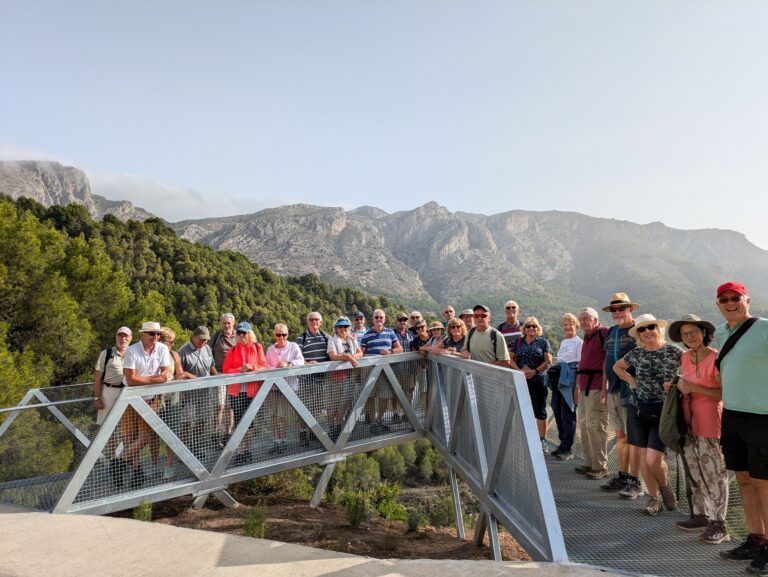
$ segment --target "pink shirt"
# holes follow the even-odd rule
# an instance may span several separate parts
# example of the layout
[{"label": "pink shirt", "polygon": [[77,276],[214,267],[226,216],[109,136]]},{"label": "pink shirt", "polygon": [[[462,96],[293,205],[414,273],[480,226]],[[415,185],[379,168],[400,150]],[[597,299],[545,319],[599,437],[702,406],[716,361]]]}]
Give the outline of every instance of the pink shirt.
[{"label": "pink shirt", "polygon": [[[684,402],[683,406],[686,422],[690,424],[692,432],[695,436],[710,438],[721,438],[721,421],[723,406],[722,400],[718,401],[697,393],[683,396]],[[682,373],[682,379],[690,383],[709,388],[720,389],[721,385],[714,378],[719,374],[715,365],[716,353],[712,352],[698,364],[698,377],[696,376],[697,370],[697,365],[693,363],[691,359],[692,351],[685,351],[681,357]]]}]

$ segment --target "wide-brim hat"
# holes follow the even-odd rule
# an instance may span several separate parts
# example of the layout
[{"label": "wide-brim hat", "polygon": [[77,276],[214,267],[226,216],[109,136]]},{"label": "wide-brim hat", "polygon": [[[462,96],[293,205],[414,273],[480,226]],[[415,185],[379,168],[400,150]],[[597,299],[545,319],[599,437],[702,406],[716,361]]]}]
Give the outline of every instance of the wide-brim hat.
[{"label": "wide-brim hat", "polygon": [[637,336],[637,329],[646,326],[654,324],[658,325],[658,327],[663,328],[667,327],[668,323],[666,320],[661,319],[657,319],[651,314],[644,314],[639,316],[635,320],[635,324],[628,332],[631,337],[636,338]]},{"label": "wide-brim hat", "polygon": [[473,316],[473,311],[470,309],[464,309],[459,316],[459,317],[468,316]]},{"label": "wide-brim hat", "polygon": [[610,312],[610,307],[623,306],[630,306],[632,311],[636,310],[641,304],[632,302],[628,295],[625,293],[621,292],[619,293],[614,293],[611,297],[610,303],[601,309],[605,312]]},{"label": "wide-brim hat", "polygon": [[143,333],[146,332],[163,332],[160,323],[156,322],[144,322],[139,332]]},{"label": "wide-brim hat", "polygon": [[702,319],[694,314],[686,314],[680,319],[673,322],[669,325],[668,333],[672,342],[682,342],[681,331],[681,327],[685,324],[693,324],[699,327],[710,339],[713,337],[715,330],[715,326],[711,323]]}]

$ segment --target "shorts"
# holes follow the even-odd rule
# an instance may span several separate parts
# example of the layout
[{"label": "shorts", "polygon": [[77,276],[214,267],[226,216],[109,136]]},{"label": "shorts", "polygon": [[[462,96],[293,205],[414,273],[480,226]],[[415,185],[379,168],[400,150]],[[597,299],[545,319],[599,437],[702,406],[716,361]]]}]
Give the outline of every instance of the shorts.
[{"label": "shorts", "polygon": [[101,425],[109,412],[114,405],[116,401],[123,389],[123,388],[105,386],[107,385],[102,383],[101,399],[105,407],[97,412],[96,424]]},{"label": "shorts", "polygon": [[727,469],[735,471],[746,471],[752,478],[764,480],[768,480],[768,415],[750,413],[723,409],[721,443]]},{"label": "shorts", "polygon": [[549,390],[545,384],[543,378],[537,374],[532,378],[527,380],[528,389],[531,400],[534,416],[538,420],[546,420],[547,416],[547,399]]},{"label": "shorts", "polygon": [[[133,439],[141,433],[150,433],[152,430],[148,423],[130,406],[128,406],[121,420],[120,425],[121,432],[123,436],[129,439]],[[159,403],[159,396],[155,396],[150,400],[145,401],[155,413]]]},{"label": "shorts", "polygon": [[628,423],[628,407],[620,405],[620,392],[615,393],[608,393],[607,398],[607,408],[608,412],[609,428],[615,431],[627,431]]},{"label": "shorts", "polygon": [[659,436],[659,424],[663,402],[656,403],[639,403],[636,407],[632,406],[627,407],[627,439],[629,444],[641,448],[653,449],[662,452],[666,452],[666,447],[661,440]]}]

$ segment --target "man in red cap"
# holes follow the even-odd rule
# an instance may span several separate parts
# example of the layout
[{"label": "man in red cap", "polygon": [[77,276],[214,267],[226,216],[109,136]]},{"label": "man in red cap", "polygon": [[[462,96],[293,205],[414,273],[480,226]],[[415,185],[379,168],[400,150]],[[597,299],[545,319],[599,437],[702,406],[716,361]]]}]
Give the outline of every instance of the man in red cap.
[{"label": "man in red cap", "polygon": [[768,576],[768,543],[765,535],[768,524],[768,385],[768,320],[751,318],[749,312],[750,298],[744,285],[736,282],[727,282],[717,288],[717,305],[726,322],[716,329],[715,342],[719,351],[718,361],[723,393],[722,446],[727,468],[735,471],[741,494],[749,535],[742,545],[730,550],[721,552],[722,557],[733,560],[753,560],[745,570],[752,575]]}]

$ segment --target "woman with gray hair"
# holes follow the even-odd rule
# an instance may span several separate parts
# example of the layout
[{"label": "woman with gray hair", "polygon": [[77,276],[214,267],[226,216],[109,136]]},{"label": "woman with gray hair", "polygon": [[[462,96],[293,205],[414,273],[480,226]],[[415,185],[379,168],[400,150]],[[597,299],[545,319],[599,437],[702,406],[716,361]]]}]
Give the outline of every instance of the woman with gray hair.
[{"label": "woman with gray hair", "polygon": [[[667,321],[655,318],[652,314],[644,314],[637,317],[634,327],[629,330],[629,335],[635,339],[638,345],[615,363],[613,369],[616,374],[629,385],[631,392],[627,421],[628,444],[637,447],[642,475],[650,496],[649,500],[643,512],[654,517],[665,508],[672,511],[676,506],[676,496],[668,482],[668,468],[664,459],[666,448],[659,436],[659,424],[665,393],[664,384],[673,380],[676,376],[682,352],[679,348],[666,343],[664,333]],[[635,376],[628,373],[629,367],[635,367]]]},{"label": "woman with gray hair", "polygon": [[558,430],[559,446],[551,453],[555,457],[564,461],[572,460],[574,456],[572,450],[576,429],[576,400],[574,391],[576,382],[576,373],[581,355],[583,341],[577,334],[579,323],[575,315],[567,312],[561,319],[561,326],[565,339],[561,342],[557,355],[558,378],[556,382],[551,382],[550,386],[552,391],[551,404]]},{"label": "woman with gray hair", "polygon": [[[289,330],[284,323],[277,323],[274,328],[275,343],[268,348],[266,355],[266,361],[269,368],[286,368],[292,366],[303,366],[305,362],[301,349],[297,343],[288,341]],[[274,445],[269,454],[283,454],[287,449],[287,435],[288,419],[291,409],[286,398],[273,386],[268,398],[269,407],[274,419]],[[297,377],[285,377],[286,382],[295,393],[299,387]]]}]

